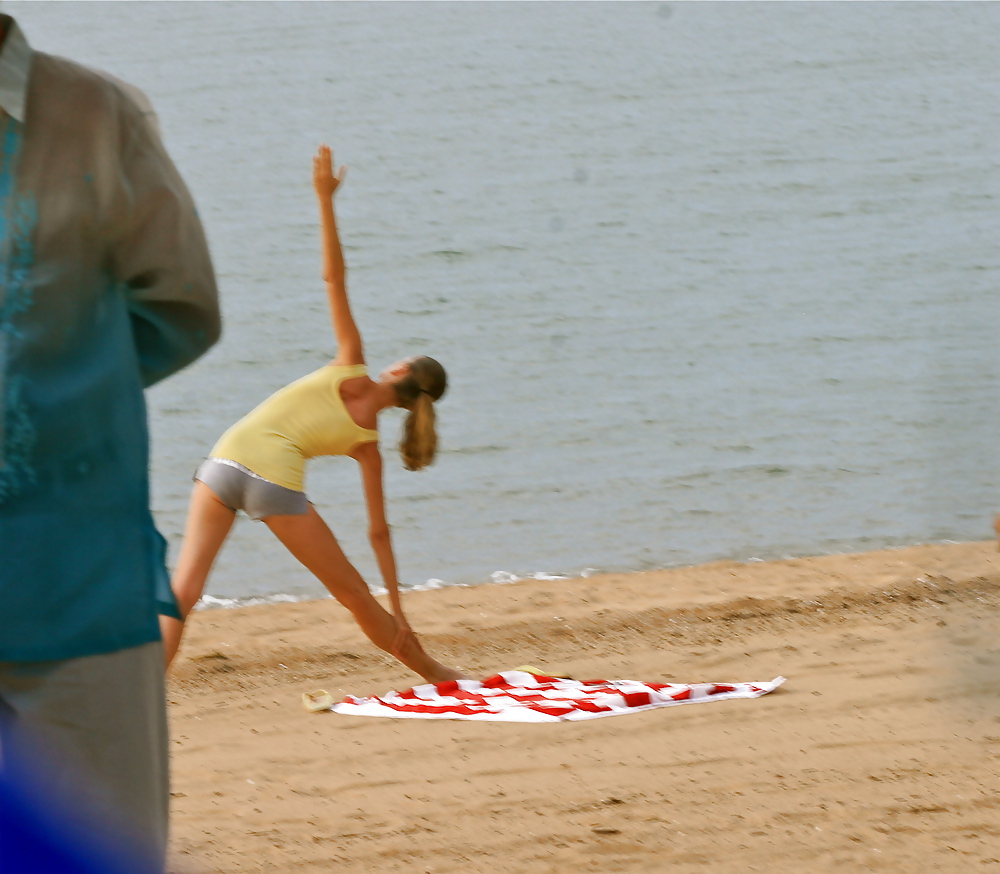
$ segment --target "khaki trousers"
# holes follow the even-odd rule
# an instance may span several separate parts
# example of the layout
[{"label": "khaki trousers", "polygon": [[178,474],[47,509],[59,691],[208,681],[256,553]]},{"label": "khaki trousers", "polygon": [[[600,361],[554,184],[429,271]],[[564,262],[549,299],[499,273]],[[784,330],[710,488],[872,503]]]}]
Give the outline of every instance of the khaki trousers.
[{"label": "khaki trousers", "polygon": [[57,661],[25,662],[0,662],[0,772],[27,787],[70,829],[78,829],[104,843],[151,860],[155,871],[163,868],[166,847],[169,799],[168,744],[165,702],[162,645],[158,642],[107,654]]}]

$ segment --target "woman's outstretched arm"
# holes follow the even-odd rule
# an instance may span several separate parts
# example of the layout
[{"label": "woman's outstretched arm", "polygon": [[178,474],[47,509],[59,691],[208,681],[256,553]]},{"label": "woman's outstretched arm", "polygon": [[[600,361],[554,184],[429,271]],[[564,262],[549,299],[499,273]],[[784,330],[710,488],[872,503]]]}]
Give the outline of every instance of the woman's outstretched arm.
[{"label": "woman's outstretched arm", "polygon": [[328,146],[322,145],[314,158],[314,186],[319,203],[321,222],[323,258],[323,273],[338,350],[333,363],[347,365],[364,363],[363,347],[360,334],[351,312],[346,290],[346,269],[336,223],[333,201],[335,192],[344,178],[346,168],[342,167],[336,175],[333,170],[333,156]]},{"label": "woman's outstretched arm", "polygon": [[385,512],[381,455],[376,442],[369,442],[361,445],[352,454],[360,465],[369,518],[369,536],[379,569],[389,595],[392,613],[405,631],[409,631],[409,626],[403,612],[399,591],[396,565],[392,548],[390,531]]}]

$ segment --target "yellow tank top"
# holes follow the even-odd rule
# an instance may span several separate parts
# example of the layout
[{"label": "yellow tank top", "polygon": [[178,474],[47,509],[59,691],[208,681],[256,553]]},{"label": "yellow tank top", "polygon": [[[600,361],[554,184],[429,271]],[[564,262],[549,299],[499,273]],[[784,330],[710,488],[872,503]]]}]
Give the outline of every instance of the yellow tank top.
[{"label": "yellow tank top", "polygon": [[378,440],[378,430],[362,428],[353,421],[340,394],[340,385],[344,380],[367,374],[365,365],[327,365],[276,392],[223,434],[211,452],[209,457],[231,459],[259,476],[287,488],[303,492],[305,459],[316,456],[348,454],[359,444]]}]

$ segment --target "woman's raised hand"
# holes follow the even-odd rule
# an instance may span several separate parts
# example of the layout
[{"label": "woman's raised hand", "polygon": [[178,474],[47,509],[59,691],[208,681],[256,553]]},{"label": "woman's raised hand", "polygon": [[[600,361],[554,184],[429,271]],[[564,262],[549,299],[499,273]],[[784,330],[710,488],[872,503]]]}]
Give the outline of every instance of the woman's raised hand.
[{"label": "woman's raised hand", "polygon": [[331,149],[325,143],[318,150],[313,162],[314,186],[318,197],[322,199],[330,199],[345,177],[346,173],[346,166],[341,166],[335,175],[333,169],[333,157]]}]

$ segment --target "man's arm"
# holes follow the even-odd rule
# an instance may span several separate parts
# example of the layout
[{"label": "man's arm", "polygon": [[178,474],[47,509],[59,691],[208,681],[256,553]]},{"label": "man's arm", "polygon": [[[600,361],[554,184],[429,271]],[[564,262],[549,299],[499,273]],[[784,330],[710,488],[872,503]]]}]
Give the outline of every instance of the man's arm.
[{"label": "man's arm", "polygon": [[151,123],[132,97],[120,90],[122,135],[121,181],[125,196],[125,213],[117,223],[112,244],[112,273],[121,283],[127,301],[143,384],[148,387],[193,362],[217,341],[221,328],[217,287],[205,236],[190,194]]}]

